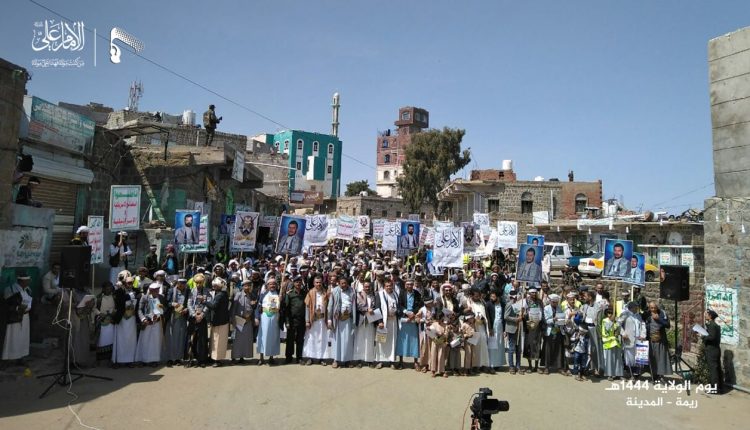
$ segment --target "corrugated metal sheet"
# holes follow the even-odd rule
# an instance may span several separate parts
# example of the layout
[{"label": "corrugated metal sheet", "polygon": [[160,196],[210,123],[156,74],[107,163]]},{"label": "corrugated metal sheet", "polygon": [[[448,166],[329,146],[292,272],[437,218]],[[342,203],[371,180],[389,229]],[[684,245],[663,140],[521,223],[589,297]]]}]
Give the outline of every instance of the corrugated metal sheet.
[{"label": "corrugated metal sheet", "polygon": [[60,257],[59,252],[61,247],[68,244],[73,235],[74,227],[74,219],[77,197],[77,185],[58,181],[42,179],[40,185],[34,190],[33,199],[42,203],[43,207],[47,208],[51,208],[55,210],[55,217],[52,238],[50,257],[50,262],[60,262]]}]

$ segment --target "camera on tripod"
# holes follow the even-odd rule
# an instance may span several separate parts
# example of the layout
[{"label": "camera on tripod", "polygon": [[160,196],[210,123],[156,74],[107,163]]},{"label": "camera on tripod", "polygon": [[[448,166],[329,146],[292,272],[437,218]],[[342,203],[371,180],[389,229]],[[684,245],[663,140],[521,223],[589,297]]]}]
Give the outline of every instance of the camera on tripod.
[{"label": "camera on tripod", "polygon": [[490,397],[493,393],[491,389],[487,388],[480,388],[473,401],[470,408],[472,412],[472,428],[483,430],[491,428],[492,422],[491,416],[500,412],[505,412],[509,410],[509,402],[491,398]]}]

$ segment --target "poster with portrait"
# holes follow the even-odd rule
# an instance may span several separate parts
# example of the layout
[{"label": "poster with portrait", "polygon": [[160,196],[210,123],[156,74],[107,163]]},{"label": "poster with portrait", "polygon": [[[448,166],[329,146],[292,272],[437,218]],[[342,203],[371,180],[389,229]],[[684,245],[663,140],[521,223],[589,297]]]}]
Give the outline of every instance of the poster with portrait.
[{"label": "poster with portrait", "polygon": [[627,277],[623,278],[623,282],[635,285],[644,286],[646,281],[645,262],[646,259],[644,254],[633,252],[630,260],[630,264],[629,273]]},{"label": "poster with portrait", "polygon": [[354,238],[357,221],[354,217],[343,215],[339,215],[338,219],[336,239],[338,239],[350,241]]},{"label": "poster with portrait", "polygon": [[324,246],[327,244],[328,234],[328,220],[327,215],[307,215],[306,230],[304,238],[304,248],[307,249],[314,246]]},{"label": "poster with portrait", "polygon": [[518,223],[515,221],[498,221],[497,226],[497,231],[498,233],[496,247],[499,249],[516,249],[518,246]]},{"label": "poster with portrait", "polygon": [[302,217],[298,217],[287,215],[282,215],[280,222],[276,251],[277,254],[293,256],[300,254],[304,241],[304,236],[306,229],[306,219]]},{"label": "poster with portrait", "polygon": [[180,252],[198,252],[194,250],[199,243],[200,225],[200,212],[193,210],[175,210],[175,218],[174,243],[177,244]]},{"label": "poster with portrait", "polygon": [[235,226],[234,233],[232,237],[232,250],[247,252],[255,250],[256,243],[259,227],[259,222],[260,214],[256,212],[237,211],[235,218]]},{"label": "poster with portrait", "polygon": [[543,255],[543,246],[537,246],[529,244],[523,244],[519,247],[516,278],[518,281],[527,282],[536,285],[540,284],[542,277],[542,268],[541,264]]},{"label": "poster with portrait", "polygon": [[612,239],[606,239],[604,243],[604,266],[602,274],[603,277],[613,279],[624,279],[628,277],[630,273],[631,261],[633,254],[633,242],[628,240]]},{"label": "poster with portrait", "polygon": [[381,240],[383,239],[383,235],[384,227],[386,220],[384,219],[374,219],[372,221],[373,239],[377,240]]},{"label": "poster with portrait", "polygon": [[464,241],[463,234],[464,230],[460,227],[455,227],[436,231],[435,236],[435,242],[432,261],[433,265],[437,267],[462,268],[463,264]]},{"label": "poster with portrait", "polygon": [[543,235],[539,235],[527,234],[526,243],[531,245],[538,246],[544,246],[544,237]]},{"label": "poster with portrait", "polygon": [[400,232],[401,226],[401,222],[395,222],[385,221],[383,233],[382,248],[385,251],[396,251],[398,247],[398,240]]},{"label": "poster with portrait", "polygon": [[221,218],[219,228],[219,235],[234,235],[234,228],[236,216],[233,214],[221,214]]},{"label": "poster with portrait", "polygon": [[433,260],[434,250],[432,249],[428,249],[425,254],[427,270],[430,275],[435,276],[439,276],[443,275],[444,269],[435,265]]},{"label": "poster with portrait", "polygon": [[415,221],[406,221],[401,223],[399,242],[399,247],[400,255],[408,255],[419,247],[420,227],[420,223]]},{"label": "poster with portrait", "polygon": [[370,234],[370,217],[366,215],[361,215],[356,219],[358,220],[357,227],[355,232],[355,236],[359,238],[365,238],[365,236]]},{"label": "poster with portrait", "polygon": [[464,243],[463,247],[466,253],[474,253],[481,242],[481,231],[478,225],[472,222],[462,222],[460,227],[464,230],[462,235]]}]

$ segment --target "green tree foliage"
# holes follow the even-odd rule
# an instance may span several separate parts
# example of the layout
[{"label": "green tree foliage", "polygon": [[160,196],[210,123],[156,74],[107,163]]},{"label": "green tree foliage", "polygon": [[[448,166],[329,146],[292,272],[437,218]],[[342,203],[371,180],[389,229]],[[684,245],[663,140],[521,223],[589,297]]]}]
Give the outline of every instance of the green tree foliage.
[{"label": "green tree foliage", "polygon": [[348,184],[346,186],[345,196],[349,197],[356,196],[360,195],[361,192],[366,191],[368,196],[376,195],[376,192],[370,188],[368,180],[361,180],[359,181],[355,181]]},{"label": "green tree foliage", "polygon": [[442,189],[453,174],[467,165],[470,161],[470,149],[461,150],[461,142],[466,130],[446,128],[442,130],[430,130],[415,135],[410,145],[406,148],[403,174],[397,178],[398,184],[402,197],[412,213],[420,213],[421,204],[429,203],[437,213],[439,204],[437,193]]}]

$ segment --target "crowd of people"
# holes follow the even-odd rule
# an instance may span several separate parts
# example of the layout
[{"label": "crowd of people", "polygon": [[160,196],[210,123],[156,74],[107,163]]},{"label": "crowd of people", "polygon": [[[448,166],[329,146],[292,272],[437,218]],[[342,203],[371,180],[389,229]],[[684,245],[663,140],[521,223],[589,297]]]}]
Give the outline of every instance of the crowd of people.
[{"label": "crowd of people", "polygon": [[[601,282],[592,287],[551,286],[546,280],[537,285],[516,282],[508,259],[499,264],[494,258],[468,263],[464,268],[446,271],[443,276],[429,276],[418,254],[401,258],[379,250],[375,241],[335,242],[294,257],[271,255],[213,264],[208,268],[189,266],[176,275],[167,274],[166,265],[155,262],[155,246],[135,273],[122,269],[114,258],[130,253],[120,235],[111,248],[114,282],[106,281],[95,300],[85,288],[60,291],[45,284],[43,300],[65,307],[70,301],[73,359],[80,366],[91,362],[89,339],[96,339],[96,360],[114,367],[151,365],[199,367],[249,363],[250,358],[259,365],[290,364],[401,369],[406,366],[435,377],[463,376],[503,371],[512,375],[560,373],[581,382],[597,378],[615,379],[649,377],[655,381],[672,374],[667,336],[671,321],[655,301],[648,301],[636,285],[613,298]],[[18,327],[9,323],[2,358],[12,359],[24,354],[23,342],[28,342],[28,320],[23,313]],[[18,294],[19,308],[28,313],[27,277],[19,277],[16,286],[5,291],[6,300]],[[648,362],[637,356],[637,344],[648,340]],[[717,343],[713,331],[703,338],[707,345]],[[81,241],[86,232],[80,229],[76,238]],[[55,279],[54,270],[45,283]]]}]

